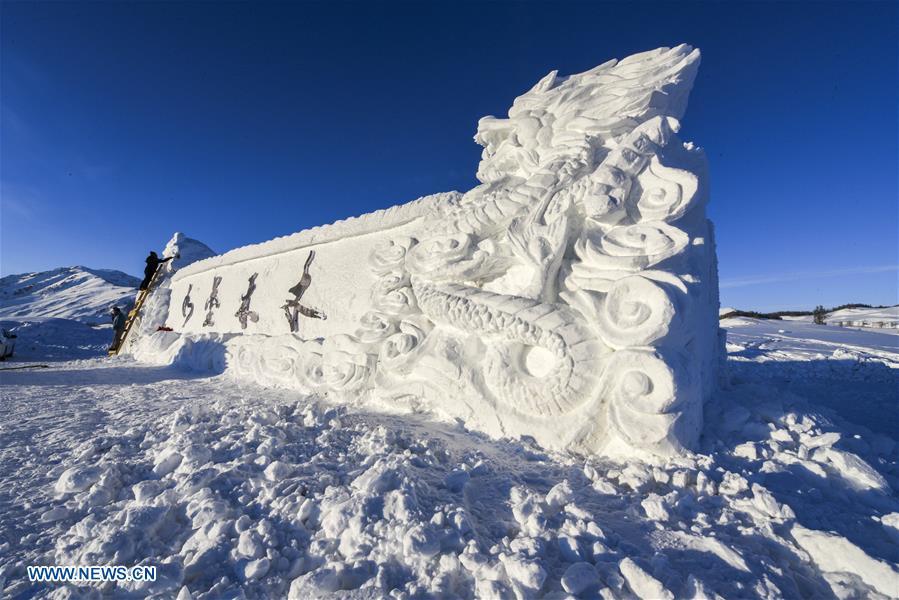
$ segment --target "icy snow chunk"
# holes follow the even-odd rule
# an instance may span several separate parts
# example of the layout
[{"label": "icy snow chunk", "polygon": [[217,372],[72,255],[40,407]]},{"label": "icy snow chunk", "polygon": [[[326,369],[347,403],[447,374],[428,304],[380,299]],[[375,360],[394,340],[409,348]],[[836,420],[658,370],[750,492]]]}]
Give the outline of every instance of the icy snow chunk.
[{"label": "icy snow chunk", "polygon": [[641,501],[641,505],[647,516],[650,520],[663,522],[669,520],[670,516],[667,505],[664,498],[654,493],[650,493],[645,499]]},{"label": "icy snow chunk", "polygon": [[724,600],[723,598],[710,589],[708,585],[698,579],[691,573],[687,579],[683,600]]},{"label": "icy snow chunk", "polygon": [[567,568],[561,579],[561,584],[564,590],[571,594],[577,595],[598,586],[600,582],[599,578],[594,568],[590,563],[584,562],[577,562]]},{"label": "icy snow chunk", "polygon": [[571,501],[573,497],[573,492],[568,480],[565,480],[553,486],[547,494],[545,500],[547,506],[550,514],[554,514]]},{"label": "icy snow chunk", "polygon": [[769,490],[758,484],[753,484],[751,489],[753,494],[752,502],[755,508],[763,514],[776,519],[795,519],[795,514],[791,508],[787,505],[779,503],[774,497]]},{"label": "icy snow chunk", "polygon": [[264,475],[270,481],[278,481],[288,478],[293,472],[293,468],[292,466],[281,461],[274,461],[265,468]]},{"label": "icy snow chunk", "polygon": [[407,531],[403,539],[403,547],[404,553],[408,556],[423,556],[429,558],[437,554],[440,550],[440,540],[441,536],[431,526],[416,525]]},{"label": "icy snow chunk", "polygon": [[735,447],[733,451],[733,455],[738,457],[745,458],[749,460],[757,460],[759,456],[757,449],[756,444],[752,442],[745,442]]},{"label": "icy snow chunk", "polygon": [[[43,512],[40,516],[40,520],[45,523],[58,521],[66,518],[72,513],[69,509],[63,506],[58,506]],[[1,587],[0,591],[2,591]]]},{"label": "icy snow chunk", "polygon": [[510,502],[512,509],[513,516],[519,524],[524,534],[531,536],[535,536],[540,534],[545,527],[546,521],[543,504],[536,495],[529,490],[515,486],[510,492]]},{"label": "icy snow chunk", "polygon": [[183,457],[178,451],[170,448],[165,448],[156,458],[153,470],[154,474],[161,478],[171,473],[181,464]]},{"label": "icy snow chunk", "polygon": [[646,465],[635,463],[627,466],[618,478],[618,483],[622,485],[626,485],[636,492],[641,492],[653,482],[652,472]]},{"label": "icy snow chunk", "polygon": [[810,449],[821,447],[830,447],[839,441],[841,437],[841,434],[837,432],[830,432],[817,436],[811,436],[807,434],[800,434],[800,443]]},{"label": "icy snow chunk", "polygon": [[899,586],[899,571],[891,564],[871,557],[860,548],[841,536],[834,533],[807,529],[796,523],[791,530],[792,536],[809,555],[813,561],[821,570],[832,573],[848,573],[857,574],[863,582],[887,597],[895,597]]},{"label": "icy snow chunk", "polygon": [[175,600],[193,600],[193,597],[190,592],[188,587],[186,586],[182,586]]},{"label": "icy snow chunk", "polygon": [[240,533],[238,540],[237,551],[242,555],[248,558],[253,559],[259,558],[264,552],[264,547],[259,536],[255,531],[249,530],[245,530]]},{"label": "icy snow chunk", "polygon": [[700,535],[694,535],[680,531],[672,531],[668,534],[681,542],[685,548],[715,555],[725,563],[738,570],[749,573],[751,570],[740,553],[724,543],[716,537]]},{"label": "icy snow chunk", "polygon": [[899,545],[899,513],[894,512],[885,515],[880,518],[880,521],[888,535]]},{"label": "icy snow chunk", "polygon": [[384,460],[380,460],[370,467],[352,482],[352,487],[357,490],[364,491],[375,494],[381,494],[398,488],[401,481],[400,473],[394,468],[388,467]]},{"label": "icy snow chunk", "polygon": [[824,455],[829,462],[849,484],[856,488],[873,490],[888,493],[890,488],[886,480],[866,462],[853,453],[832,448],[827,448]]},{"label": "icy snow chunk", "polygon": [[299,521],[305,524],[307,521],[314,513],[317,508],[315,501],[310,498],[306,498],[301,505],[298,511],[297,516]]},{"label": "icy snow chunk", "polygon": [[527,595],[533,595],[540,591],[546,578],[547,574],[538,561],[526,558],[519,555],[514,555],[500,554],[499,557],[505,568],[507,575],[516,587],[520,589]]},{"label": "icy snow chunk", "polygon": [[627,583],[631,590],[642,600],[674,600],[674,595],[662,585],[663,584],[653,577],[629,557],[620,560],[619,568]]},{"label": "icy snow chunk", "polygon": [[144,480],[132,486],[132,492],[137,502],[145,502],[157,496],[161,492],[161,487],[158,481],[152,480]]},{"label": "icy snow chunk", "polygon": [[720,494],[730,496],[734,496],[746,491],[749,489],[749,484],[745,477],[727,470],[724,474],[718,489]]},{"label": "icy snow chunk", "polygon": [[88,467],[76,466],[65,470],[59,477],[55,485],[55,491],[61,494],[81,492],[87,489],[99,480],[102,473],[101,468],[94,466]]},{"label": "icy snow chunk", "polygon": [[246,564],[243,570],[243,575],[245,580],[250,581],[264,577],[269,571],[271,563],[268,558],[262,558],[260,559],[251,561]]}]

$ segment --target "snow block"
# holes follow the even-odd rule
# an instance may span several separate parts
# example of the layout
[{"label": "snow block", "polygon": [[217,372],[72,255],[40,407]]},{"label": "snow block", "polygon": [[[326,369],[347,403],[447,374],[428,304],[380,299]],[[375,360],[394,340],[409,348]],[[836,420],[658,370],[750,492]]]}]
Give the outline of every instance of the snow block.
[{"label": "snow block", "polygon": [[342,400],[363,398],[388,410],[430,410],[496,436],[530,436],[546,447],[595,454],[650,457],[675,454],[693,445],[701,429],[702,405],[715,386],[719,361],[717,268],[712,226],[704,214],[709,192],[705,153],[676,135],[700,61],[699,51],[683,45],[641,53],[567,78],[552,72],[515,100],[506,118],[482,117],[474,140],[484,147],[477,175],[481,184],[466,193],[444,193],[195,262],[172,275],[164,324],[175,331],[155,346],[160,353],[177,338],[222,339],[228,372],[266,384],[292,387]]}]

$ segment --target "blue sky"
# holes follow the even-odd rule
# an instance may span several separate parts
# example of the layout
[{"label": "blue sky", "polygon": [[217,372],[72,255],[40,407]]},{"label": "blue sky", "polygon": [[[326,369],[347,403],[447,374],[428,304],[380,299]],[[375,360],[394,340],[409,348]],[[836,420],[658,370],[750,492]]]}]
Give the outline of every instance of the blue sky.
[{"label": "blue sky", "polygon": [[896,2],[809,3],[382,3],[2,3],[0,17],[0,273],[7,274],[78,264],[140,273],[148,249],[160,249],[175,230],[223,251],[440,191],[473,188],[480,149],[472,140],[479,116],[504,115],[512,100],[552,69],[577,73],[613,57],[684,41],[701,48],[704,57],[681,134],[707,149],[712,169],[712,202],[708,210],[716,225],[723,305],[765,310],[851,302],[896,304],[899,243],[897,6]]}]

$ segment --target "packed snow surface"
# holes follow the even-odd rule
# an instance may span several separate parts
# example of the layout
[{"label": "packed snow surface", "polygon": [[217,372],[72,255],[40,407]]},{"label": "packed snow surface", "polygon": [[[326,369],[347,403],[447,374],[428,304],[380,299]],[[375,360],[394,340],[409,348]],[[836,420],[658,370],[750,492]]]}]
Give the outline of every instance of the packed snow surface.
[{"label": "packed snow surface", "polygon": [[206,599],[235,597],[466,598],[886,598],[899,596],[899,476],[896,415],[899,351],[895,335],[808,324],[729,319],[727,386],[706,406],[706,430],[696,454],[650,464],[635,460],[585,459],[545,451],[526,441],[492,440],[453,423],[369,413],[359,405],[336,405],[292,391],[263,388],[219,374],[140,365],[127,358],[60,361],[47,370],[0,372],[0,595],[11,598],[90,596],[91,588],[27,582],[25,566],[41,564],[156,565],[159,576],[155,583],[109,584],[95,588],[108,596]]}]

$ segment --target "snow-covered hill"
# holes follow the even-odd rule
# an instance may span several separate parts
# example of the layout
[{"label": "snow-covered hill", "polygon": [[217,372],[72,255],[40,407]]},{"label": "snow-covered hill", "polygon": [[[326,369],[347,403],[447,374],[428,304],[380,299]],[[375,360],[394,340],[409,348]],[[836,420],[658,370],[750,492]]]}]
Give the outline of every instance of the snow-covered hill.
[{"label": "snow-covered hill", "polygon": [[861,308],[843,309],[829,313],[825,318],[825,322],[829,325],[834,325],[850,327],[865,327],[889,329],[899,329],[899,305],[882,308]]},{"label": "snow-covered hill", "polygon": [[[825,324],[830,326],[864,328],[877,329],[899,334],[899,305],[884,307],[866,307],[844,308],[827,312],[824,317]],[[770,313],[754,313],[750,311],[742,311],[729,307],[720,307],[719,312],[719,318],[739,318],[739,314],[745,317],[764,317],[768,319],[793,322],[813,323],[814,319],[813,314],[789,315],[776,312]]]},{"label": "snow-covered hill", "polygon": [[83,266],[72,266],[41,272],[7,276],[0,279],[0,319],[20,321],[50,318],[68,319],[88,324],[107,323],[110,306],[117,305],[124,308],[131,303],[141,280],[120,271],[88,268]]},{"label": "snow-covered hill", "polygon": [[156,582],[109,584],[103,597],[212,598],[617,598],[894,598],[899,596],[899,452],[896,441],[899,382],[899,338],[882,332],[742,318],[725,320],[729,353],[723,387],[706,409],[706,428],[697,453],[656,464],[588,458],[545,451],[528,441],[490,440],[455,423],[430,421],[420,416],[376,414],[283,390],[265,389],[220,375],[144,365],[125,357],[61,362],[44,371],[11,371],[0,378],[0,595],[7,597],[92,597],[88,588],[28,582],[26,566],[42,564],[153,565],[159,570]]},{"label": "snow-covered hill", "polygon": [[112,340],[109,310],[115,304],[127,312],[133,303],[140,280],[134,277],[119,271],[73,266],[42,272],[6,276],[0,280],[0,325],[17,336],[14,360],[53,360],[78,357],[85,358],[103,354]]}]

